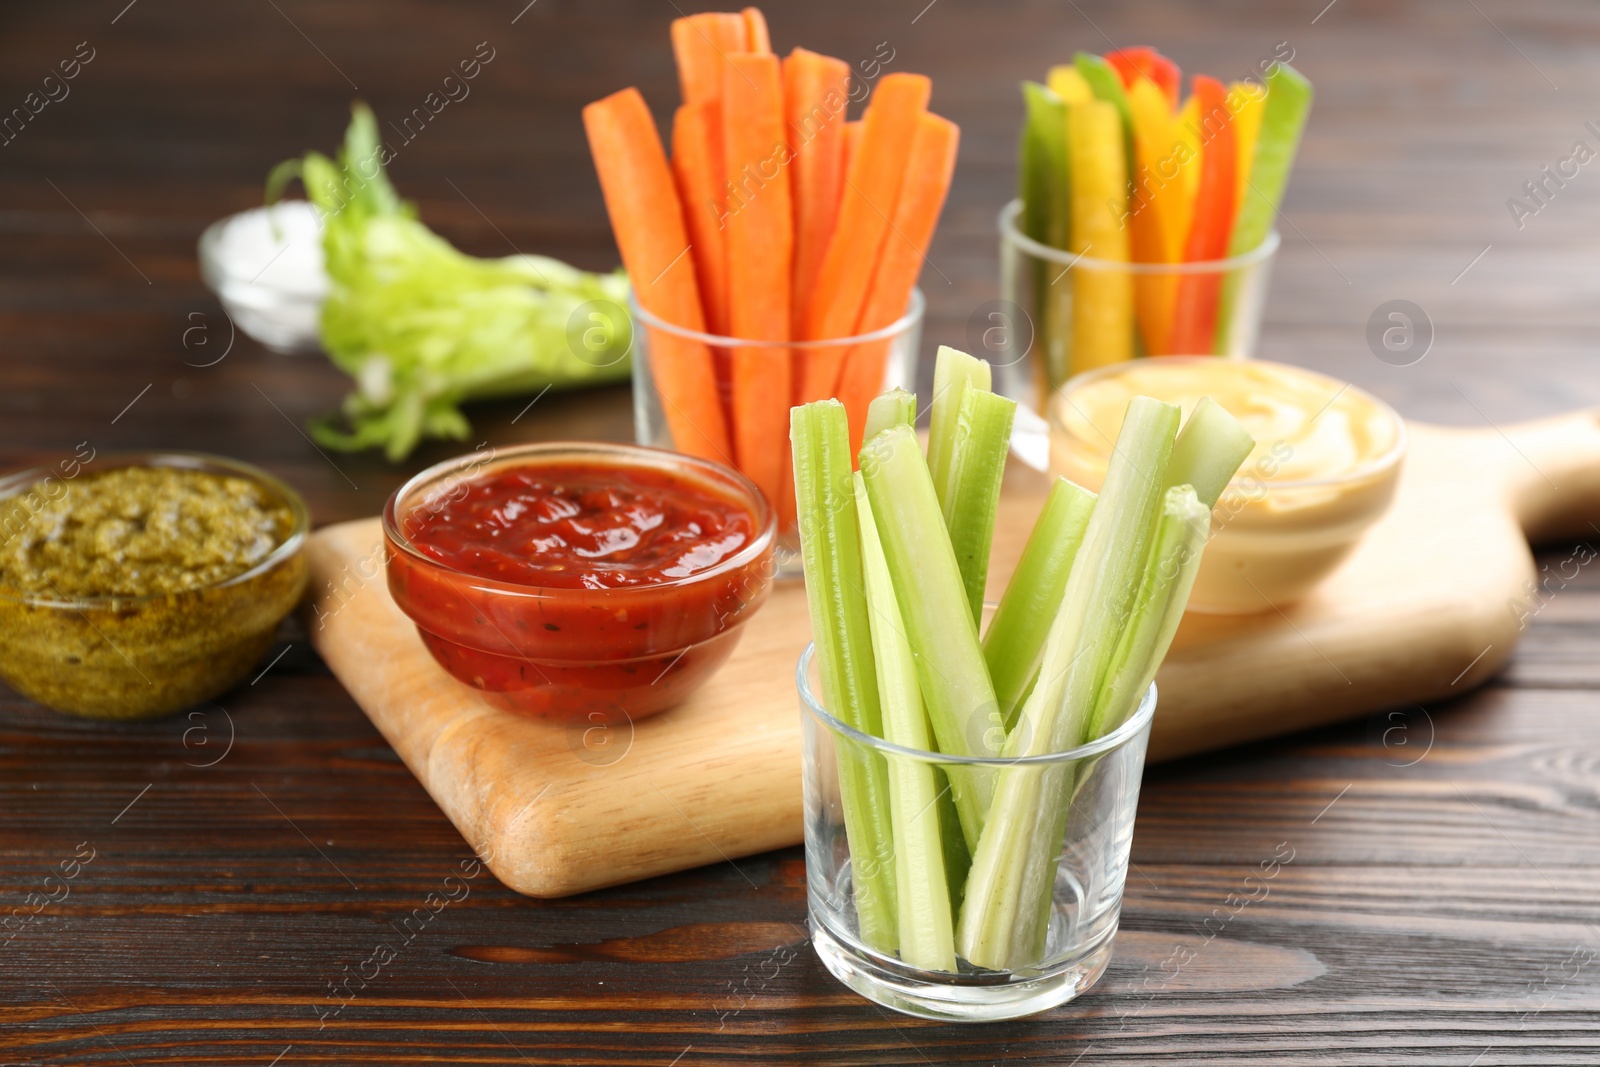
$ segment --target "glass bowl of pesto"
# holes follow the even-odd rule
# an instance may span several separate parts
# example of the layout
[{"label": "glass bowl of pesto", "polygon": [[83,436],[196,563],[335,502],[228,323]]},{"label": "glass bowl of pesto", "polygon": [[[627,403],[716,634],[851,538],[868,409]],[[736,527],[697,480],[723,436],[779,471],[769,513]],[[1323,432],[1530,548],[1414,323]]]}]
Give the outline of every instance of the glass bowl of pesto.
[{"label": "glass bowl of pesto", "polygon": [[279,622],[298,602],[307,584],[306,544],[310,515],[300,495],[272,475],[245,463],[205,454],[165,452],[96,457],[82,446],[74,456],[53,466],[31,468],[0,479],[0,677],[16,691],[56,710],[95,719],[127,720],[157,718],[214,698],[241,680],[269,649]]}]

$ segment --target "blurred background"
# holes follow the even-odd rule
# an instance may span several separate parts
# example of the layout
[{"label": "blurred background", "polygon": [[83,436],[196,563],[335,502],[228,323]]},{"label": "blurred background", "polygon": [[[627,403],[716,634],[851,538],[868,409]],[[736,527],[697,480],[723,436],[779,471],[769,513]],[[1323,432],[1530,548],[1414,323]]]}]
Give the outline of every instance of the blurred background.
[{"label": "blurred background", "polygon": [[[513,426],[525,400],[472,405],[473,441],[427,444],[398,468],[374,454],[323,458],[298,428],[337,405],[349,382],[321,356],[275,356],[241,335],[223,360],[229,324],[197,273],[195,240],[213,219],[260,204],[266,170],[282,159],[337,146],[355,97],[370,102],[387,132],[465,58],[493,51],[465,98],[452,102],[409,139],[397,132],[390,176],[430,226],[469,253],[539,252],[602,271],[618,263],[578,115],[582,104],[630,83],[639,86],[664,125],[678,97],[667,26],[687,9],[670,0],[511,0],[471,3],[116,0],[66,5],[8,5],[0,18],[0,106],[17,108],[63,60],[90,55],[62,98],[5,131],[0,156],[0,466],[10,468],[61,454],[89,435],[102,449],[160,445],[247,455],[304,489],[320,523],[374,512],[404,474],[476,443],[561,436],[631,437],[626,386],[548,396]],[[797,3],[766,6],[776,50],[804,45],[849,59],[893,51],[886,68],[932,75],[935,109],[961,124],[963,141],[954,187],[921,283],[930,303],[923,348],[966,342],[970,314],[998,294],[995,215],[1015,191],[1015,143],[1021,117],[1018,83],[1083,50],[1151,43],[1190,70],[1237,78],[1286,49],[1316,85],[1317,99],[1279,224],[1283,235],[1258,355],[1324,369],[1368,387],[1412,417],[1480,426],[1600,401],[1600,377],[1591,372],[1600,261],[1600,164],[1583,166],[1540,204],[1522,188],[1583,142],[1600,151],[1600,8],[1574,0],[1533,5],[1502,0],[1323,0],[1229,3],[913,0],[902,3]],[[1431,347],[1419,363],[1394,367],[1374,357],[1365,335],[1373,310],[1393,298],[1415,302],[1431,322]],[[1513,217],[1511,197],[1539,210]]]}]

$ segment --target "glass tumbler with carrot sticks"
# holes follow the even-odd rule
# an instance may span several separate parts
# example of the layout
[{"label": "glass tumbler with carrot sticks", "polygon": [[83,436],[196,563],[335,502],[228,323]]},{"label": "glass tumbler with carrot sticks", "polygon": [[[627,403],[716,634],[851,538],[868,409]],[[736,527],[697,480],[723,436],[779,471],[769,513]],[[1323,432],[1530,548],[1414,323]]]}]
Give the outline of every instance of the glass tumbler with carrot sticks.
[{"label": "glass tumbler with carrot sticks", "polygon": [[[916,284],[952,179],[959,135],[956,125],[928,111],[932,83],[922,75],[883,72],[881,58],[852,64],[797,47],[782,59],[773,53],[761,13],[753,7],[737,13],[700,13],[675,20],[671,34],[683,102],[673,115],[669,156],[640,92],[628,88],[585,107],[584,119],[611,223],[632,286],[629,311],[635,320],[634,389],[637,440],[735,465],[760,487],[779,510],[778,574],[801,573],[787,426],[790,406],[826,398],[842,400],[858,443],[870,401],[885,388],[913,385],[924,308]],[[848,109],[865,100],[861,119],[848,121]]]},{"label": "glass tumbler with carrot sticks", "polygon": [[1251,356],[1257,340],[1278,234],[1273,225],[1311,103],[1311,83],[1284,62],[1272,62],[1264,78],[1250,77],[1227,85],[1203,74],[1192,77],[1190,97],[1180,101],[1181,74],[1172,60],[1143,46],[1097,56],[1080,52],[1072,64],[1052,68],[1045,84],[1024,82],[1025,118],[1019,151],[1019,196],[1000,213],[1002,294],[1014,313],[1030,320],[1031,347],[999,370],[1000,388],[1040,412],[1048,395],[1077,373],[1138,357],[1175,355]]}]

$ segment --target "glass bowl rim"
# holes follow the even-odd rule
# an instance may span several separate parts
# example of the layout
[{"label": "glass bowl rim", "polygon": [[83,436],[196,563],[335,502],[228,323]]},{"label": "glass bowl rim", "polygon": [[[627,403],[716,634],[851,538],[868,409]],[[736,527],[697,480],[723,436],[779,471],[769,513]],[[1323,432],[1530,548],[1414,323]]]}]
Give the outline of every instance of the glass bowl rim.
[{"label": "glass bowl rim", "polygon": [[[605,589],[610,596],[644,595],[663,590],[692,585],[739,570],[758,559],[776,540],[777,512],[757,486],[738,470],[716,461],[639,444],[597,441],[566,440],[528,443],[493,449],[486,464],[505,465],[518,460],[567,456],[608,458],[628,466],[671,470],[683,466],[695,467],[730,484],[756,516],[756,536],[739,551],[705,570],[667,581]],[[420,552],[399,528],[398,503],[427,484],[472,468],[477,451],[435,463],[404,482],[386,499],[381,516],[385,540],[411,558],[439,571],[470,581],[476,590],[504,595],[544,599],[585,596],[599,591],[590,589],[525,585],[484,577],[449,565]]]},{"label": "glass bowl rim", "polygon": [[1011,200],[1001,210],[998,221],[1002,239],[1010,242],[1031,255],[1071,268],[1080,265],[1092,271],[1131,274],[1173,275],[1222,273],[1256,265],[1270,259],[1281,245],[1281,236],[1276,228],[1271,229],[1256,248],[1224,259],[1170,263],[1155,263],[1107,260],[1076,254],[1035,241],[1019,230],[1016,223],[1024,204],[1020,197]]},{"label": "glass bowl rim", "polygon": [[630,285],[628,296],[628,308],[633,317],[650,327],[683,338],[720,348],[747,348],[803,350],[832,347],[846,347],[883,340],[890,340],[906,334],[924,318],[926,303],[921,287],[914,287],[904,314],[892,323],[877,330],[851,337],[802,341],[764,341],[716,335],[679,326],[663,320],[647,310],[638,302],[636,293]]},{"label": "glass bowl rim", "polygon": [[807,643],[796,664],[796,683],[803,707],[826,728],[884,754],[931,764],[985,767],[1000,769],[1017,766],[1042,766],[1075,762],[1121,748],[1147,729],[1153,718],[1158,696],[1156,683],[1152,681],[1134,713],[1114,730],[1093,741],[1059,752],[1009,758],[1001,756],[991,757],[961,756],[902,746],[863,732],[838,719],[825,709],[811,689],[807,675],[815,654],[815,641]]},{"label": "glass bowl rim", "polygon": [[[210,453],[178,450],[144,450],[108,453],[94,473],[132,467],[170,467],[228,473],[250,479],[274,492],[291,511],[290,533],[272,551],[248,569],[220,581],[173,592],[126,595],[108,594],[69,597],[28,593],[0,585],[0,600],[41,608],[81,610],[120,609],[227,588],[247,582],[268,572],[299,552],[310,534],[310,512],[302,496],[284,481],[250,463]],[[34,466],[0,477],[0,502],[13,498],[54,474],[54,467]],[[64,484],[76,479],[63,479]]]},{"label": "glass bowl rim", "polygon": [[[1386,451],[1348,471],[1320,477],[1285,480],[1257,478],[1274,493],[1323,488],[1358,482],[1388,474],[1398,466],[1408,451],[1409,434],[1406,422],[1393,407],[1360,386],[1312,369],[1271,360],[1243,359],[1199,355],[1149,357],[1112,364],[1082,372],[1065,381],[1048,399],[1046,416],[1052,431],[1059,431],[1070,444],[1082,439],[1070,432],[1054,413],[1056,398],[1066,399],[1069,389],[1083,386],[1150,361],[1177,364],[1193,364],[1208,362],[1262,365],[1312,377],[1338,387],[1334,399],[1348,391],[1372,404],[1396,430],[1395,441]],[[1248,474],[1237,473],[1229,482],[1230,489]]]}]

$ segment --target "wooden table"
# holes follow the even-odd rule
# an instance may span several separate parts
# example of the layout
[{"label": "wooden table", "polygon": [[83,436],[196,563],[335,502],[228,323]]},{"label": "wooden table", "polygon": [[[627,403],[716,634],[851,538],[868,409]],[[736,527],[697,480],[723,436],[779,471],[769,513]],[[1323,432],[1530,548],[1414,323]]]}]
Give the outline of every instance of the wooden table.
[{"label": "wooden table", "polygon": [[[1151,770],[1145,783],[1117,957],[1100,985],[1077,1003],[1033,1021],[964,1029],[889,1016],[835,984],[804,943],[804,862],[794,849],[560,902],[526,901],[477,872],[465,898],[427,912],[469,849],[290,625],[269,668],[212,707],[150,725],[85,723],[0,695],[0,906],[19,907],[67,860],[71,892],[0,949],[0,1064],[472,1064],[957,1063],[1568,1064],[1600,1057],[1600,714],[1600,572],[1584,567],[1539,610],[1509,671],[1470,697]],[[636,81],[663,116],[676,97],[666,33],[674,2],[354,3],[111,1],[11,9],[0,51],[0,106],[9,111],[74,51],[94,57],[0,152],[0,468],[59,459],[84,440],[99,450],[159,446],[218,451],[261,463],[303,489],[320,524],[372,513],[405,475],[455,450],[430,445],[396,468],[373,456],[320,456],[300,426],[335,405],[347,382],[322,359],[273,356],[241,337],[221,361],[229,326],[198,278],[193,245],[206,222],[259,201],[263,173],[278,159],[335,144],[357,91],[387,117],[408,112],[484,40],[495,55],[471,89],[401,148],[391,172],[430,224],[473,253],[537,250],[603,269],[615,259],[577,117],[583,102]],[[1480,425],[1600,402],[1594,355],[1600,174],[1585,166],[1518,228],[1505,201],[1582,139],[1593,149],[1600,11],[1582,1],[1234,4],[944,1],[872,5],[816,0],[768,9],[775,40],[863,59],[887,42],[896,68],[935,76],[935,106],[964,127],[958,182],[924,278],[931,313],[925,340],[964,343],[969,313],[996,294],[995,213],[1011,193],[1019,82],[1080,49],[1149,41],[1191,68],[1237,77],[1286,46],[1319,88],[1319,100],[1289,198],[1261,353],[1322,368],[1368,386],[1413,417]],[[481,440],[630,436],[626,392],[614,389],[474,408]],[[1433,323],[1432,352],[1410,367],[1380,363],[1363,340],[1369,314],[1395,297],[1421,304]],[[1243,880],[1277,857],[1264,895]],[[1549,545],[1542,558],[1558,571],[1575,546]]]}]

